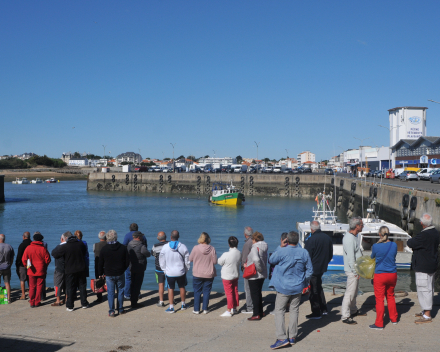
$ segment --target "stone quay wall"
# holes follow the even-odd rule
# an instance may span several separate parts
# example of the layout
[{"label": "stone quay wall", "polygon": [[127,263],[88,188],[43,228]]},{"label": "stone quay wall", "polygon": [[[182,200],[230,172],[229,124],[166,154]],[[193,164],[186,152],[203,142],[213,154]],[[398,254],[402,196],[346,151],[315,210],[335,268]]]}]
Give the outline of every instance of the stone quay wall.
[{"label": "stone quay wall", "polygon": [[0,175],[0,203],[3,203],[5,201],[4,190],[4,175]]},{"label": "stone quay wall", "polygon": [[338,216],[344,220],[353,216],[366,216],[368,208],[373,209],[380,218],[398,225],[411,232],[419,230],[418,219],[426,212],[432,214],[435,226],[440,226],[440,209],[437,204],[440,200],[438,194],[417,190],[407,187],[368,182],[360,179],[332,176],[321,174],[301,174],[297,175],[285,174],[208,174],[174,173],[89,173],[87,185],[88,191],[105,191],[175,193],[188,193],[197,194],[208,197],[211,193],[213,182],[233,183],[246,196],[271,196],[315,198],[317,194],[324,191],[332,198],[328,199],[333,207],[336,201]]}]

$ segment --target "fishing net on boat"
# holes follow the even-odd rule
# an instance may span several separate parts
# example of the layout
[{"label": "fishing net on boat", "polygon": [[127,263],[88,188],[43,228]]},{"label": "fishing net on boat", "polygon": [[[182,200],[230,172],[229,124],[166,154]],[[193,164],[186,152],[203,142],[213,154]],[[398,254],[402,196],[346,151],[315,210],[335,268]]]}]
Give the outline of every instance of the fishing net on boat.
[{"label": "fishing net on boat", "polygon": [[374,277],[374,273],[376,264],[376,260],[375,259],[371,259],[370,256],[362,256],[356,260],[355,267],[358,274],[362,277],[366,279],[371,279]]}]

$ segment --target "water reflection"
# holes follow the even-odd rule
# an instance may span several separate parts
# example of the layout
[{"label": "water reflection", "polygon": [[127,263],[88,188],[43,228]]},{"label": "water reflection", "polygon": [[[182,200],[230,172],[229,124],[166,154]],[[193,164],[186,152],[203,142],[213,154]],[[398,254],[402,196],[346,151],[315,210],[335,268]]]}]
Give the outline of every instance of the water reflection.
[{"label": "water reflection", "polygon": [[[307,199],[247,196],[244,205],[237,207],[228,207],[209,204],[206,196],[186,194],[172,194],[86,191],[86,181],[68,181],[54,184],[27,185],[23,187],[5,183],[5,192],[8,196],[6,203],[0,205],[0,232],[8,235],[7,240],[16,250],[21,241],[21,234],[25,231],[42,231],[50,251],[57,245],[61,234],[66,231],[81,230],[89,246],[90,257],[93,258],[93,243],[98,241],[97,236],[99,231],[112,229],[116,230],[121,238],[128,232],[130,223],[135,222],[146,236],[149,248],[156,242],[156,234],[160,231],[165,231],[168,236],[172,230],[177,229],[181,235],[181,240],[191,250],[197,243],[197,239],[202,231],[209,233],[218,255],[228,251],[227,239],[231,236],[237,236],[240,250],[244,241],[243,231],[246,225],[263,234],[271,252],[278,246],[281,233],[296,230],[296,222],[310,220],[313,214],[312,207],[317,205],[313,199]],[[397,290],[415,291],[414,275],[408,272],[398,272]],[[325,285],[338,285],[345,286],[346,277],[344,272],[327,272],[323,278]],[[144,281],[143,289],[158,289],[155,281],[153,260],[149,259]],[[219,276],[214,280],[213,290],[223,291],[220,275],[221,268],[217,267]],[[48,285],[53,285],[54,260],[49,266],[47,281]],[[365,292],[372,291],[371,282],[361,279],[361,290]],[[12,274],[12,284],[15,288],[19,286],[18,277]],[[239,280],[239,290],[243,291],[243,280]],[[192,289],[191,274],[188,289]],[[268,279],[263,288],[268,290]],[[92,260],[90,272],[94,272]]]}]

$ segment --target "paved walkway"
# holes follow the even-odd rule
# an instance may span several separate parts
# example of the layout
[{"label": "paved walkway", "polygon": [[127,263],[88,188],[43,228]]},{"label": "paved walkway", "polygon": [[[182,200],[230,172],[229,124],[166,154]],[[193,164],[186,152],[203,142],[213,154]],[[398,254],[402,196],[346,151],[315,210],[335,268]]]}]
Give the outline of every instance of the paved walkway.
[{"label": "paved walkway", "polygon": [[[67,312],[65,306],[52,308],[49,304],[54,301],[53,292],[48,293],[48,298],[40,308],[30,309],[27,301],[14,301],[11,305],[0,305],[0,349],[7,352],[18,351],[22,352],[33,351],[43,352],[50,351],[176,351],[270,351],[269,346],[276,341],[273,315],[268,315],[258,322],[247,322],[248,314],[238,314],[229,319],[218,316],[226,310],[226,299],[223,293],[212,293],[209,314],[192,315],[192,293],[187,301],[191,305],[187,311],[178,311],[174,314],[165,314],[164,309],[155,306],[158,300],[156,291],[146,291],[142,293],[141,308],[132,311],[128,306],[128,313],[114,318],[108,318],[108,305],[106,301],[100,304],[92,304],[90,309],[76,309],[72,312]],[[300,307],[298,344],[283,350],[302,351],[422,351],[436,351],[440,350],[438,340],[439,322],[436,318],[429,324],[414,324],[414,314],[420,310],[415,293],[411,293],[407,296],[397,298],[400,321],[398,325],[391,325],[386,312],[384,331],[369,330],[368,325],[375,323],[374,296],[367,294],[358,297],[358,306],[368,312],[368,317],[357,317],[358,325],[348,326],[340,322],[340,307],[343,295],[326,294],[330,311],[328,316],[320,320],[306,320],[305,315],[310,313],[310,305],[306,300]],[[265,310],[269,313],[273,308],[275,296],[273,292],[266,292],[264,296]],[[434,313],[439,309],[440,297],[436,295]],[[89,293],[89,302],[94,302],[95,296]],[[244,304],[244,295],[240,294],[240,302]]]}]

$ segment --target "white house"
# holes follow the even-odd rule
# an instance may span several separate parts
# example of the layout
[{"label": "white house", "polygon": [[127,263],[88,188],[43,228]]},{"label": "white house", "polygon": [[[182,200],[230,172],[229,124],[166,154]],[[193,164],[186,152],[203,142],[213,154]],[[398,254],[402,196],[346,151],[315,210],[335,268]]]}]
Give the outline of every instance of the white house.
[{"label": "white house", "polygon": [[88,166],[88,159],[84,158],[70,158],[68,162],[68,165],[71,166]]}]

